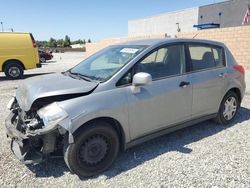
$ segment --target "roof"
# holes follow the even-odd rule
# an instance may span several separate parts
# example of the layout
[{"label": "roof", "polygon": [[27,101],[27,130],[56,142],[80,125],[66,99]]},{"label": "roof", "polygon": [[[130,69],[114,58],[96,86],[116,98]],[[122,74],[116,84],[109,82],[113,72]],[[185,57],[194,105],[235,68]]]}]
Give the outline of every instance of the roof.
[{"label": "roof", "polygon": [[180,38],[157,38],[153,39],[148,39],[138,40],[130,41],[118,44],[116,45],[139,45],[152,46],[164,43],[168,43],[183,42],[199,42],[204,43],[217,45],[224,46],[224,44],[220,42],[208,40],[200,39],[181,38]]},{"label": "roof", "polygon": [[0,32],[0,34],[31,34],[28,32]]}]

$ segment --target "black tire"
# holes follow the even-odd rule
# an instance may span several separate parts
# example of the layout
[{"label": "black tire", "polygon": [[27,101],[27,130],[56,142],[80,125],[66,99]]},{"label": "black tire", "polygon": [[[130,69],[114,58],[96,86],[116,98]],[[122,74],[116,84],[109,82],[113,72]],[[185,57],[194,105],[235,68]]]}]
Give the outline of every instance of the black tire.
[{"label": "black tire", "polygon": [[[235,93],[231,91],[229,91],[224,97],[220,105],[219,111],[216,118],[215,117],[215,121],[223,125],[226,125],[234,121],[236,115],[240,106],[240,103],[239,98],[236,93]],[[233,99],[236,101],[234,102],[232,101],[233,102],[236,109],[235,108],[235,112],[232,112],[232,117],[224,114],[226,111],[225,112],[226,106],[226,102],[231,101]]]},{"label": "black tire", "polygon": [[19,63],[15,62],[10,62],[8,63],[7,63],[4,69],[5,75],[10,79],[19,79],[23,77],[24,70],[22,66]]},{"label": "black tire", "polygon": [[73,144],[66,144],[64,147],[64,158],[65,162],[70,170],[74,173],[81,177],[88,177],[92,176],[97,175],[109,168],[112,164],[116,158],[119,151],[119,140],[118,136],[116,132],[108,123],[100,121],[95,121],[89,126],[78,131]]}]

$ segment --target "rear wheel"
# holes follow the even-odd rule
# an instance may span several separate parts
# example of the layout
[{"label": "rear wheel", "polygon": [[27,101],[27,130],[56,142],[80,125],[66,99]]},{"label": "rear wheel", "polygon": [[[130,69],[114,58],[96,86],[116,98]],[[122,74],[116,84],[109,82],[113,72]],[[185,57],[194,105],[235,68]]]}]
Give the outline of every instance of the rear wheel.
[{"label": "rear wheel", "polygon": [[231,123],[234,119],[238,111],[239,107],[240,107],[239,98],[235,93],[230,91],[230,92],[227,93],[223,99],[221,104],[220,107],[218,114],[216,118],[216,121],[221,124],[227,124]]},{"label": "rear wheel", "polygon": [[19,79],[23,76],[24,70],[22,66],[18,63],[14,62],[12,63],[11,61],[9,64],[8,62],[4,69],[5,74],[8,78],[13,79]]},{"label": "rear wheel", "polygon": [[98,174],[104,171],[111,166],[117,155],[119,150],[119,140],[118,136],[116,132],[108,123],[104,122],[96,121],[93,125],[87,128],[80,130],[77,135],[74,143],[66,145],[64,151],[64,159],[67,165],[72,172],[80,176],[85,177],[93,176]]}]

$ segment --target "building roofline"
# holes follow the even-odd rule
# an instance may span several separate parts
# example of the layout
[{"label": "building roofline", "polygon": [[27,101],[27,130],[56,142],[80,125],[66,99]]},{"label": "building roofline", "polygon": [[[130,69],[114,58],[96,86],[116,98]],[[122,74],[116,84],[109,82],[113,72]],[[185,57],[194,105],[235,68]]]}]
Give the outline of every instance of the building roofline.
[{"label": "building roofline", "polygon": [[198,9],[200,7],[199,6],[195,7],[194,7],[183,9],[172,11],[158,14],[150,16],[148,16],[140,18],[130,20],[127,22],[141,20],[145,19],[149,19],[150,18],[162,16],[170,14],[172,14],[176,13],[190,10],[194,9]]},{"label": "building roofline", "polygon": [[205,5],[199,6],[199,8],[208,6],[222,4],[227,3],[231,1],[231,2],[235,0],[223,0],[225,1],[213,3]]},{"label": "building roofline", "polygon": [[172,14],[176,13],[190,10],[195,9],[199,9],[199,8],[208,6],[220,4],[227,3],[231,1],[231,2],[235,0],[225,0],[221,2],[213,3],[205,5],[193,7],[189,8],[183,9],[172,11],[167,12],[153,15],[152,16],[148,16],[135,19],[132,19],[127,22],[131,22],[145,19],[149,19],[155,17],[157,17],[165,15]]}]

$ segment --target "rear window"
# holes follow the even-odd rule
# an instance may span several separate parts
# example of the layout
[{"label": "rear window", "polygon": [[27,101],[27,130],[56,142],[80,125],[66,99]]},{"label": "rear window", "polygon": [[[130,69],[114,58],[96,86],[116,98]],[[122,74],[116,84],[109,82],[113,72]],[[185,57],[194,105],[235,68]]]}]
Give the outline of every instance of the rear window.
[{"label": "rear window", "polygon": [[30,32],[31,41],[32,39],[32,44],[35,49],[36,46],[36,42],[32,34]]},{"label": "rear window", "polygon": [[211,68],[224,66],[224,51],[222,47],[218,47],[214,46],[199,44],[190,44],[188,47],[190,54],[193,71],[207,69]]}]

